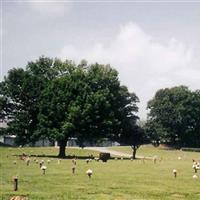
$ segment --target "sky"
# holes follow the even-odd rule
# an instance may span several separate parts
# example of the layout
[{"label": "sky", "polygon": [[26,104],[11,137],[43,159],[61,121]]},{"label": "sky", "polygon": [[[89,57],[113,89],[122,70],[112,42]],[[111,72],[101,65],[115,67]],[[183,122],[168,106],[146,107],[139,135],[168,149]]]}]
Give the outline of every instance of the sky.
[{"label": "sky", "polygon": [[162,88],[184,85],[189,87],[192,91],[200,88],[200,0],[182,1],[178,0],[140,0],[134,1],[128,0],[122,1],[118,0],[88,1],[81,0],[67,1],[53,1],[37,0],[33,1],[23,0],[1,0],[1,28],[0,32],[1,38],[1,61],[0,80],[2,81],[8,70],[14,67],[25,67],[28,61],[36,60],[40,56],[57,57],[63,59],[73,60],[78,63],[84,58],[90,63],[98,62],[102,64],[109,64],[119,72],[119,79],[122,85],[126,85],[130,92],[134,92],[140,99],[138,116],[139,115],[141,119],[145,119],[147,115],[147,102],[154,97],[156,91]]}]

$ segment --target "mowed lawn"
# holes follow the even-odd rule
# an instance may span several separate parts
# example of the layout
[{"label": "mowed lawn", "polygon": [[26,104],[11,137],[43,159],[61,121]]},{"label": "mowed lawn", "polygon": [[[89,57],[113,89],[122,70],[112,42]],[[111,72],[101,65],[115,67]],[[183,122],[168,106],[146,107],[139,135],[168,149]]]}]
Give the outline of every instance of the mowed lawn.
[{"label": "mowed lawn", "polygon": [[[1,171],[0,194],[1,200],[8,200],[11,196],[18,195],[23,195],[28,196],[29,200],[68,200],[72,199],[76,200],[80,199],[91,200],[158,200],[187,199],[196,200],[200,199],[200,179],[193,179],[194,172],[192,168],[192,159],[200,160],[200,153],[188,152],[172,150],[163,150],[148,146],[144,146],[139,149],[137,155],[142,156],[157,156],[158,158],[156,165],[152,160],[140,160],[138,159],[133,161],[129,160],[110,160],[106,163],[94,161],[86,163],[85,159],[77,159],[76,173],[72,174],[72,159],[62,159],[58,165],[58,158],[54,157],[58,154],[58,149],[54,148],[0,148],[0,167]],[[35,156],[31,157],[31,161],[29,166],[17,156],[23,153],[42,156],[35,159],[44,160],[47,167],[46,173],[44,176],[39,166],[34,160]],[[84,157],[92,154],[97,157],[98,152],[81,149],[74,149],[70,148],[65,151],[71,155],[83,156]],[[17,192],[13,192],[13,184],[12,177],[17,175],[19,179],[19,188]],[[111,147],[115,150],[131,153],[130,147]],[[86,172],[90,168],[93,172],[91,180],[87,177]],[[176,179],[173,177],[172,170],[176,169],[178,174]],[[48,159],[52,159],[49,165],[47,162]],[[16,164],[12,163],[16,160]],[[196,175],[200,175],[199,171]]]}]

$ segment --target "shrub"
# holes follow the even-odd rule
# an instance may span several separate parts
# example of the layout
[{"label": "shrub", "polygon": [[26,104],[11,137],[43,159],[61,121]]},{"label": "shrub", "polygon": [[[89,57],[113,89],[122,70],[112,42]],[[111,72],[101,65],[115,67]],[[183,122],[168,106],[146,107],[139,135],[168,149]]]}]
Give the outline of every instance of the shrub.
[{"label": "shrub", "polygon": [[196,152],[200,152],[200,148],[181,148],[182,151],[187,151]]}]

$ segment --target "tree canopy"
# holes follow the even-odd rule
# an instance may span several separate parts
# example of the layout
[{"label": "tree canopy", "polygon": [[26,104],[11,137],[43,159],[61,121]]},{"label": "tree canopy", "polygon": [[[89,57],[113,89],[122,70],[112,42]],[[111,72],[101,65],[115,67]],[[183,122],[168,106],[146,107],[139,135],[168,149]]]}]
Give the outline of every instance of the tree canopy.
[{"label": "tree canopy", "polygon": [[7,133],[16,135],[18,144],[24,145],[28,143],[33,143],[41,138],[47,138],[54,141],[57,140],[60,146],[59,156],[65,156],[65,148],[67,141],[70,137],[75,137],[80,146],[84,146],[84,141],[89,141],[94,142],[102,138],[109,138],[113,140],[118,140],[124,136],[127,129],[127,125],[131,123],[133,126],[129,126],[129,130],[136,130],[135,125],[138,118],[136,114],[138,110],[137,106],[138,98],[134,93],[130,93],[126,87],[121,85],[118,79],[118,72],[108,65],[101,65],[97,63],[88,65],[85,61],[77,65],[71,61],[67,60],[63,61],[56,59],[42,57],[34,62],[27,63],[26,69],[20,68],[10,70],[4,80],[0,84],[0,95],[1,117],[9,119],[8,124]]},{"label": "tree canopy", "polygon": [[150,111],[148,117],[147,126],[147,130],[150,134],[150,138],[156,142],[161,141],[173,145],[181,146],[198,147],[200,144],[200,91],[190,91],[187,87],[183,86],[179,86],[177,87],[169,88],[158,90],[154,98],[148,102],[148,108]]}]

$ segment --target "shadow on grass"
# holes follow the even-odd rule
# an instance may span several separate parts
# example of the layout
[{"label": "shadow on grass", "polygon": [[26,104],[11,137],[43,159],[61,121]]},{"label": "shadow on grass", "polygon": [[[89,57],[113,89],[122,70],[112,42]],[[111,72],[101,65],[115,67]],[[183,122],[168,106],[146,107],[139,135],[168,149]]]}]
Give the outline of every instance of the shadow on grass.
[{"label": "shadow on grass", "polygon": [[24,155],[26,154],[14,154],[16,155],[12,155],[15,156],[24,157],[22,156],[27,157],[25,156],[34,157],[41,157],[52,158],[67,159],[75,159],[73,158],[80,159],[93,159],[96,157],[92,156],[88,155],[90,156],[80,156],[72,155],[68,155],[64,157],[60,157],[56,155],[52,155],[38,154]]},{"label": "shadow on grass", "polygon": [[[71,155],[68,155],[63,158],[64,157],[60,157],[56,155],[50,155],[40,154],[42,155],[36,154],[27,155],[23,154],[15,154],[12,156],[22,157],[20,158],[28,156],[31,157],[42,157],[51,158],[66,159],[83,159],[81,160],[88,159],[93,159],[96,158],[92,155],[84,156]],[[130,158],[123,157],[123,159],[119,157],[111,157],[110,160],[130,160]],[[136,160],[140,160],[140,158],[136,158],[138,159],[134,159]]]}]

